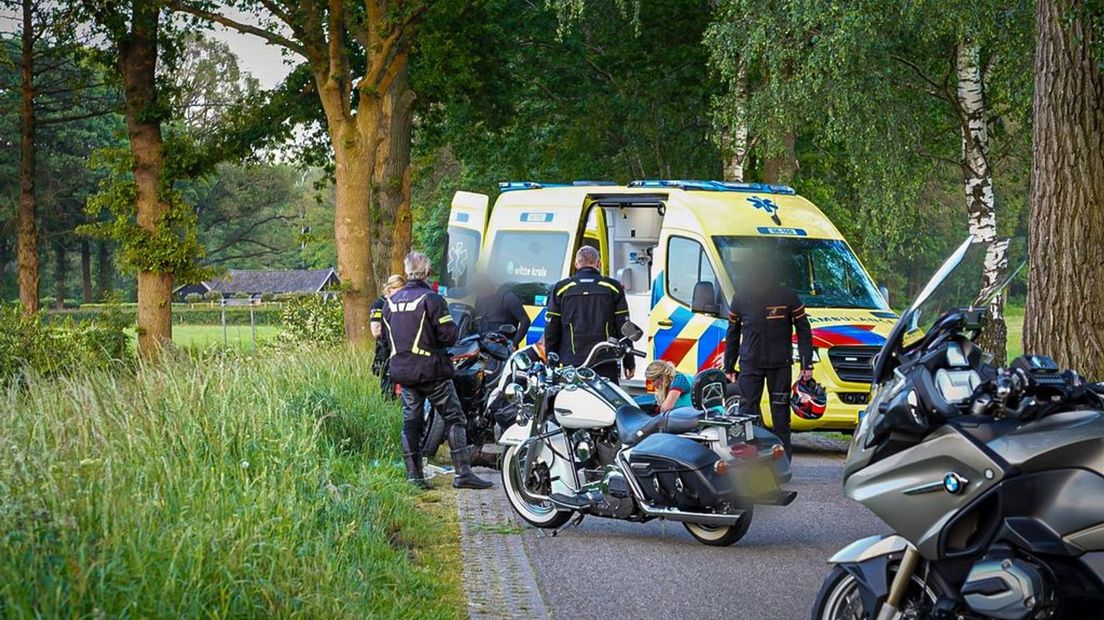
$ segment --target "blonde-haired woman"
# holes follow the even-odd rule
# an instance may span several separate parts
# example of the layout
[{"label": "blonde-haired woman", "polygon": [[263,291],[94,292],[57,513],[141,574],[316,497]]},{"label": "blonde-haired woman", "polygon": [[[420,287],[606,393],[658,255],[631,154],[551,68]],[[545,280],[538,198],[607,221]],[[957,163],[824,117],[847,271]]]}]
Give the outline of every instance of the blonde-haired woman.
[{"label": "blonde-haired woman", "polygon": [[691,381],[688,376],[678,371],[671,362],[663,360],[656,360],[649,364],[645,371],[645,376],[652,389],[659,412],[666,412],[679,407],[691,406]]},{"label": "blonde-haired woman", "polygon": [[372,371],[380,380],[381,390],[386,396],[395,397],[395,389],[388,370],[388,362],[390,355],[390,344],[383,336],[383,319],[382,312],[387,299],[406,284],[406,280],[402,275],[392,274],[382,287],[383,294],[374,302],[370,309],[370,329],[373,336],[376,340],[375,354],[372,365]]}]

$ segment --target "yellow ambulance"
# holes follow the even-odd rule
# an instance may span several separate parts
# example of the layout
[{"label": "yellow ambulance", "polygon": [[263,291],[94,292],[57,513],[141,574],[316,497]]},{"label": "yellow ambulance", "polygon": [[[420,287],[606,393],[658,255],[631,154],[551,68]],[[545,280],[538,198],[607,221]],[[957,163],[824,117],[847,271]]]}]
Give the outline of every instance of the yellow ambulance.
[{"label": "yellow ambulance", "polygon": [[[525,303],[533,322],[527,337],[530,343],[539,338],[545,326],[545,310],[553,283],[570,275],[575,251],[584,244],[600,250],[604,272],[625,286],[632,321],[647,328],[649,359],[667,359],[687,374],[722,366],[728,307],[740,259],[752,248],[768,244],[788,259],[789,284],[805,303],[812,326],[815,361],[814,378],[828,390],[828,410],[820,420],[793,419],[794,430],[853,429],[869,397],[872,361],[897,316],[888,307],[885,290],[877,288],[841,233],[817,207],[786,186],[712,181],[648,180],[621,185],[584,181],[567,184],[503,182],[492,210],[488,195],[457,192],[449,218],[447,264],[442,284],[446,298],[463,299],[467,280],[476,270],[485,270],[497,284],[511,287]],[[645,364],[638,364],[638,382]]]}]

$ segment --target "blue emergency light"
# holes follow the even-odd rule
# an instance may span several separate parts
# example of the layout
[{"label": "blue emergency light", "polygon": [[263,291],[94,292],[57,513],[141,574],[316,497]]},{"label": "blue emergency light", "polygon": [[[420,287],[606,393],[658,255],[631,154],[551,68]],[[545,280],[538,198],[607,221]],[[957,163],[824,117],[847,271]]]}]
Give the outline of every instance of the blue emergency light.
[{"label": "blue emergency light", "polygon": [[791,187],[777,184],[755,183],[744,183],[710,180],[679,180],[649,179],[630,182],[628,187],[661,188],[675,188],[690,191],[710,191],[733,192],[763,193],[783,195],[795,195],[795,190]]}]

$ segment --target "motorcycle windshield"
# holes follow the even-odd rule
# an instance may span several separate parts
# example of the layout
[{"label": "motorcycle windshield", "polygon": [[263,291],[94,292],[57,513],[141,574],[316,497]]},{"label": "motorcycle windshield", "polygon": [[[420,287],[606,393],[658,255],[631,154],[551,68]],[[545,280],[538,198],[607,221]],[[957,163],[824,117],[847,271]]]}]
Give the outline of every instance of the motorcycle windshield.
[{"label": "motorcycle windshield", "polygon": [[897,355],[909,343],[928,331],[935,322],[950,311],[970,307],[983,307],[1003,291],[1020,272],[1025,264],[1022,244],[1006,238],[990,244],[969,236],[948,257],[902,314],[888,336],[876,363],[874,382],[879,384],[889,379],[896,364]]}]

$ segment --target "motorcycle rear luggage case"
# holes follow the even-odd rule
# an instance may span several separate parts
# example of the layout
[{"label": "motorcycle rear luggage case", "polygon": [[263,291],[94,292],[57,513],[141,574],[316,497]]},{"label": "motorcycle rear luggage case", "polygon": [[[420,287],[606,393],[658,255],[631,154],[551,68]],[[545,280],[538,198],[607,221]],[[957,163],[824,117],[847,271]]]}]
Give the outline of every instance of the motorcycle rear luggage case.
[{"label": "motorcycle rear luggage case", "polygon": [[732,494],[733,488],[730,479],[714,472],[714,464],[719,458],[715,453],[696,441],[675,435],[659,433],[647,437],[634,448],[629,459],[631,469],[648,500],[658,506],[675,506],[686,509],[700,509],[713,507]]}]

